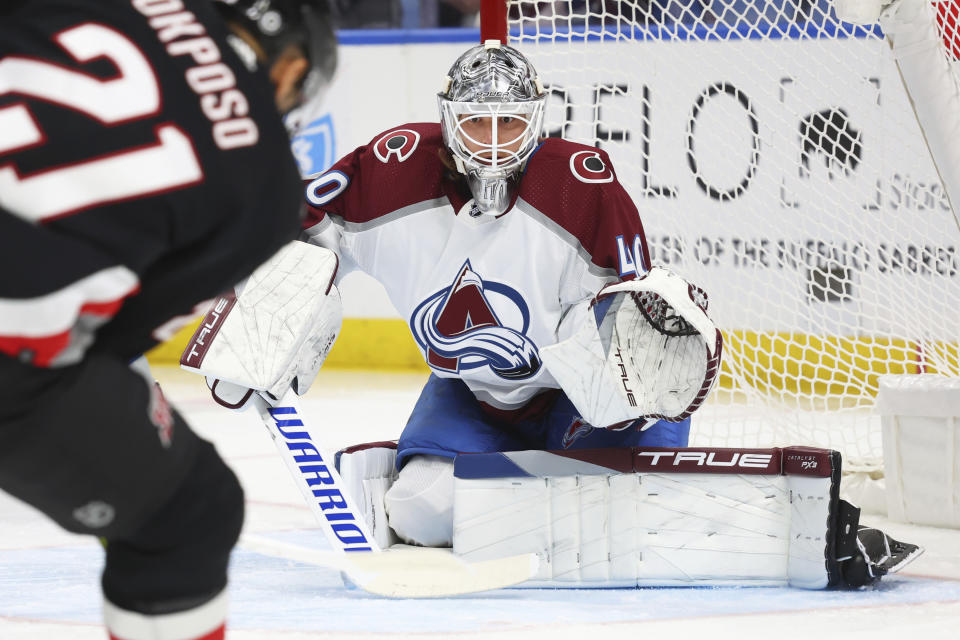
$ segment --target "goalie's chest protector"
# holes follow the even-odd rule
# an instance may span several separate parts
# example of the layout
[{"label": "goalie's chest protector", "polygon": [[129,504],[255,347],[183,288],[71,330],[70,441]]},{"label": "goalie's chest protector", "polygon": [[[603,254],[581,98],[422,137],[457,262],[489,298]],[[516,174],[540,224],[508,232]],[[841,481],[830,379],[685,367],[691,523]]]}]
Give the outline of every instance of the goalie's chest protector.
[{"label": "goalie's chest protector", "polygon": [[[469,216],[470,205],[444,177],[445,169],[439,158],[442,142],[438,124],[415,124],[391,129],[338,162],[333,169],[307,184],[307,197],[313,211],[306,230],[313,241],[340,252],[343,273],[358,267],[380,282],[409,328],[429,367],[440,377],[461,377],[480,400],[504,409],[519,407],[541,390],[558,386],[541,364],[538,349],[557,342],[561,318],[573,305],[591,298],[600,287],[647,260],[639,217],[634,206],[615,180],[605,155],[595,149],[557,140],[548,140],[531,156],[514,208],[498,218]],[[634,237],[641,256],[634,257]]]}]

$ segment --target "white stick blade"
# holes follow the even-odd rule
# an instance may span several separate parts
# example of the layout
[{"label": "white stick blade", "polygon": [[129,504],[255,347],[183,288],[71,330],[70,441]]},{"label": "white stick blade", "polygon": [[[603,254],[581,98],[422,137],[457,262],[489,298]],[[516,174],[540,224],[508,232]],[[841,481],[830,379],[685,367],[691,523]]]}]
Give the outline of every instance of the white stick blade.
[{"label": "white stick blade", "polygon": [[533,578],[539,565],[538,555],[531,553],[475,562],[465,562],[446,549],[424,548],[390,549],[380,553],[351,553],[346,558],[355,569],[346,571],[357,585],[368,592],[387,597],[398,598],[431,598],[473,593],[512,586]]},{"label": "white stick blade", "polygon": [[256,536],[244,535],[240,541],[241,548],[261,554],[344,571],[356,586],[369,593],[392,598],[434,598],[473,593],[513,586],[530,579],[537,573],[540,558],[532,553],[475,562],[463,561],[448,549],[409,547],[396,548],[381,552],[355,552],[344,554],[293,545]]}]

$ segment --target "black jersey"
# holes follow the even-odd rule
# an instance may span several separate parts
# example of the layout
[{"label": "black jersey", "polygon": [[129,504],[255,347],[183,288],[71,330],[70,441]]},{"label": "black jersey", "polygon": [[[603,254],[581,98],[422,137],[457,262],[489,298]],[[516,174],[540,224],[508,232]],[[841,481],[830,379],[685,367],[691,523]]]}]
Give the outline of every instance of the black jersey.
[{"label": "black jersey", "polygon": [[0,3],[0,357],[12,357],[41,368],[77,362],[89,348],[131,357],[154,345],[152,330],[234,284],[297,233],[300,209],[299,177],[265,71],[252,60],[241,60],[227,41],[227,29],[208,0],[35,0]]}]

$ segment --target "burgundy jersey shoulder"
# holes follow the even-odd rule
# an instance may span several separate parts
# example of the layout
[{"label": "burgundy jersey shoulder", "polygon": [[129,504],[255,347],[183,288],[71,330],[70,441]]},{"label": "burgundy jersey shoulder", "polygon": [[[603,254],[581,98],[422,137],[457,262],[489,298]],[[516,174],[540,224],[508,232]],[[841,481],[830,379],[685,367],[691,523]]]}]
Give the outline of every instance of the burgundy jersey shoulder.
[{"label": "burgundy jersey shoulder", "polygon": [[537,149],[529,160],[520,185],[519,197],[574,237],[589,254],[593,263],[600,267],[616,269],[621,277],[631,277],[650,268],[649,252],[639,212],[635,204],[618,180],[612,163],[606,152],[598,148],[556,138],[547,138]]},{"label": "burgundy jersey shoulder", "polygon": [[390,213],[445,196],[442,184],[446,169],[441,156],[445,153],[440,125],[436,123],[407,123],[376,134],[368,144],[361,146],[342,158],[326,172],[306,180],[306,199],[310,213],[304,224],[307,228],[322,219],[325,213],[341,216],[346,222],[361,223],[370,222]]}]

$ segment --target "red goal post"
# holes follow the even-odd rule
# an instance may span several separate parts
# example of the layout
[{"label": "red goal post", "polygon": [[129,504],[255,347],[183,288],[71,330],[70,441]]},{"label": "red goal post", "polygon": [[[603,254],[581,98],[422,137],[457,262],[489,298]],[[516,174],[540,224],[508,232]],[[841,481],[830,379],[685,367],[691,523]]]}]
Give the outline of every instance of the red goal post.
[{"label": "red goal post", "polygon": [[549,91],[545,132],[605,148],[641,213],[655,262],[673,269],[710,292],[712,316],[725,333],[725,363],[714,398],[694,416],[692,442],[701,446],[752,446],[813,445],[841,450],[847,468],[879,471],[882,460],[880,422],[875,406],[879,375],[895,373],[932,373],[960,377],[960,225],[953,207],[960,203],[960,33],[960,0],[927,3],[933,55],[913,80],[877,25],[860,26],[839,21],[829,0],[558,0],[554,2],[483,0],[480,38],[504,40],[531,57]]},{"label": "red goal post", "polygon": [[485,42],[489,40],[496,40],[502,43],[506,43],[508,30],[507,17],[507,8],[508,4],[507,0],[482,0],[480,15],[481,42]]}]

